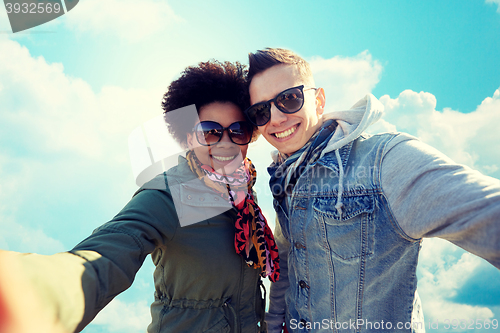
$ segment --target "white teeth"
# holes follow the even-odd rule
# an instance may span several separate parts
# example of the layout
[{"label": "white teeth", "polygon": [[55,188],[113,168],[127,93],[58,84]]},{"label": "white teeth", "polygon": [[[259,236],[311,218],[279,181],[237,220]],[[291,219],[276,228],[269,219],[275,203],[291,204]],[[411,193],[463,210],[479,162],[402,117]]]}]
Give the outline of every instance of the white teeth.
[{"label": "white teeth", "polygon": [[295,132],[296,127],[294,127],[282,132],[276,133],[273,134],[276,136],[276,137],[281,139],[287,137],[293,133]]},{"label": "white teeth", "polygon": [[229,161],[235,158],[238,155],[228,157],[222,156],[218,156],[212,155],[213,158],[220,161]]}]

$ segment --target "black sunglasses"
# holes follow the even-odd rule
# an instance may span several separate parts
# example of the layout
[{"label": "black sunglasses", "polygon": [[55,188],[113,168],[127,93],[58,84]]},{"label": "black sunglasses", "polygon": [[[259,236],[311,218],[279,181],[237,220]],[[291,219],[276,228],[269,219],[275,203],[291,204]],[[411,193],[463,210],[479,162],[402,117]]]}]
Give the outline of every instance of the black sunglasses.
[{"label": "black sunglasses", "polygon": [[246,116],[251,122],[257,126],[262,126],[268,123],[271,117],[271,103],[274,103],[277,109],[286,114],[291,114],[299,111],[303,107],[304,101],[304,90],[317,89],[313,87],[306,87],[303,85],[300,86],[289,88],[277,94],[275,98],[269,100],[269,101],[257,103],[251,106],[247,109],[244,112]]},{"label": "black sunglasses", "polygon": [[251,140],[253,132],[253,126],[245,121],[234,122],[229,127],[224,127],[218,123],[213,121],[202,121],[196,125],[193,129],[198,142],[204,146],[209,146],[217,144],[221,140],[225,130],[227,130],[230,140],[237,145],[247,145]]}]

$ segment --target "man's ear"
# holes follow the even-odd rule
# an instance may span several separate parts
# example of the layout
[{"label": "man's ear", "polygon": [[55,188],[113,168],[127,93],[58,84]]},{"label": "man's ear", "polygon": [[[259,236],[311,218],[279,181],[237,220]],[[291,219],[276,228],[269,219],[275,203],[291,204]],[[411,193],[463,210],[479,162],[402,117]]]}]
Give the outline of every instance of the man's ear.
[{"label": "man's ear", "polygon": [[316,102],[315,100],[316,106],[316,111],[318,116],[321,116],[324,112],[326,99],[325,98],[325,93],[323,88],[318,88],[316,92]]}]

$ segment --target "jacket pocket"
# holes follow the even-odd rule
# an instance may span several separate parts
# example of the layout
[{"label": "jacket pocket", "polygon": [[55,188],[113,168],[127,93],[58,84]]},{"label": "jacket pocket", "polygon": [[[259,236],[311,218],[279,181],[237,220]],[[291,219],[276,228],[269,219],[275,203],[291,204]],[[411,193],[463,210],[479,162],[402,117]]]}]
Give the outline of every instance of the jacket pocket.
[{"label": "jacket pocket", "polygon": [[364,255],[370,254],[373,247],[373,232],[370,231],[371,227],[372,214],[374,209],[374,199],[372,195],[358,195],[354,196],[343,197],[342,215],[341,216],[335,207],[337,201],[337,197],[319,197],[314,199],[313,205],[315,217],[319,223],[323,231],[323,237],[325,245],[327,245],[332,253],[341,259],[346,260],[353,260]]}]

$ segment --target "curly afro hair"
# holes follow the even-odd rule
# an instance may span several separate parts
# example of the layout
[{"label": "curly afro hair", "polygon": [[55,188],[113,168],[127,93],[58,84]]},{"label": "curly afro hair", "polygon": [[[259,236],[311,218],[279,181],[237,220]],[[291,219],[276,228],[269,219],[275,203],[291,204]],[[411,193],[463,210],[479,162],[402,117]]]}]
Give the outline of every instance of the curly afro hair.
[{"label": "curly afro hair", "polygon": [[[243,111],[249,107],[249,101],[248,86],[246,82],[246,77],[247,71],[244,65],[237,63],[212,61],[199,63],[197,67],[189,67],[184,70],[179,78],[171,83],[167,92],[163,95],[162,106],[164,113],[164,119],[168,125],[168,129],[174,138],[181,146],[185,148],[187,144],[186,134],[190,132],[197,119],[194,115],[187,112],[170,112],[181,108],[194,104],[199,115],[199,110],[204,106],[214,102],[229,102],[233,103]],[[258,130],[254,126],[254,132],[253,139],[255,140],[258,135]]]}]

